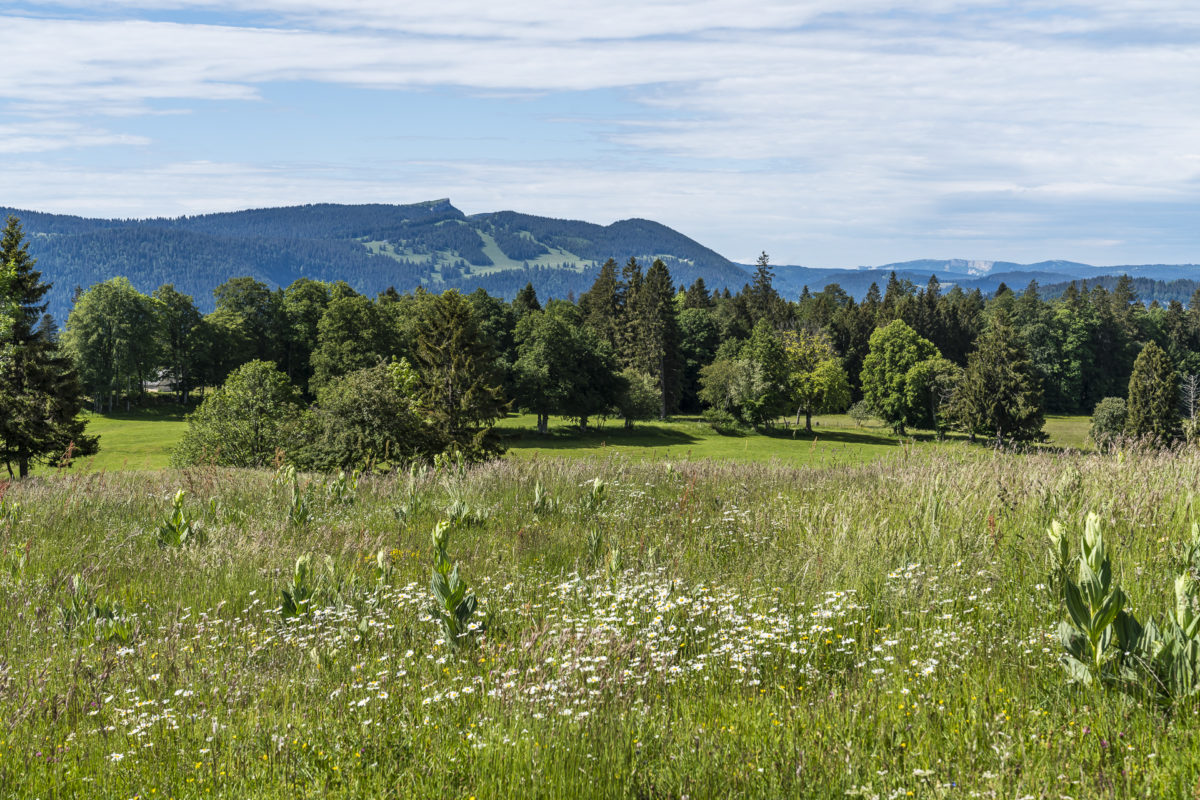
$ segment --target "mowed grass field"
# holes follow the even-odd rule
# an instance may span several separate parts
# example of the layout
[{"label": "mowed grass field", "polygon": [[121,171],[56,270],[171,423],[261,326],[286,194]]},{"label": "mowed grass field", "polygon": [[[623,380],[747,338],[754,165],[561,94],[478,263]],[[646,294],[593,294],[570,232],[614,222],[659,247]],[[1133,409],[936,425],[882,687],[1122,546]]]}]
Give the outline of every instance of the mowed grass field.
[{"label": "mowed grass field", "polygon": [[[896,454],[905,446],[940,446],[931,431],[915,431],[902,439],[876,420],[860,426],[846,415],[823,415],[815,417],[812,435],[799,428],[781,426],[769,431],[722,435],[697,417],[677,417],[665,422],[651,421],[639,423],[628,431],[620,420],[593,420],[588,430],[582,433],[572,421],[553,417],[549,435],[538,435],[533,415],[510,415],[497,425],[509,458],[532,459],[551,457],[613,457],[660,460],[715,459],[748,462],[779,460],[793,464],[835,466],[861,463]],[[79,471],[154,470],[169,466],[170,452],[186,430],[185,410],[172,404],[162,404],[110,415],[86,413],[89,432],[100,436],[100,453],[79,459],[74,468]],[[1049,438],[1045,447],[1088,450],[1087,434],[1090,419],[1082,416],[1047,416],[1045,430]],[[953,436],[950,441],[961,441],[963,437]]]},{"label": "mowed grass field", "polygon": [[[1061,665],[1055,627],[1067,612],[1049,584],[1047,526],[1061,520],[1076,550],[1088,511],[1099,514],[1116,579],[1141,617],[1163,620],[1198,508],[1200,454],[1194,450],[1117,457],[1049,450],[1021,455],[951,444],[896,448],[895,457],[831,469],[783,462],[540,455],[503,459],[472,468],[367,477],[354,489],[324,476],[299,476],[297,485],[270,472],[203,468],[39,476],[7,486],[0,517],[0,795],[17,798],[861,798],[1194,798],[1200,771],[1200,704],[1191,699],[1170,709],[1114,691],[1071,685]],[[440,521],[450,525],[449,555],[480,603],[453,647],[430,612],[431,532]],[[163,545],[158,535],[178,488],[194,532],[190,546]],[[288,597],[302,599],[299,615],[284,613]]]},{"label": "mowed grass field", "polygon": [[135,408],[128,412],[116,412],[110,415],[85,412],[84,417],[88,420],[87,433],[100,436],[98,453],[78,459],[74,468],[83,471],[144,470],[162,469],[169,465],[171,451],[180,440],[186,430],[185,409],[179,406],[163,404],[147,408]]}]

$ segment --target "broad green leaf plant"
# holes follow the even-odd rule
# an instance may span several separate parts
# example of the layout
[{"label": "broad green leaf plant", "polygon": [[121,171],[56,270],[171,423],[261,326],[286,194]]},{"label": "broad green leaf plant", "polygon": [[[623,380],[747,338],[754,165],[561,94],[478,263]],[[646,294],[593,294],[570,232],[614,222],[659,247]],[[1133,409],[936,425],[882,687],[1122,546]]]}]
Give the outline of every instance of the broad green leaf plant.
[{"label": "broad green leaf plant", "polygon": [[[1070,681],[1082,685],[1114,688],[1138,697],[1148,695],[1168,709],[1181,701],[1200,695],[1200,588],[1196,577],[1200,568],[1200,527],[1192,525],[1192,542],[1181,565],[1182,570],[1174,582],[1175,603],[1161,626],[1150,620],[1144,626],[1126,609],[1127,597],[1114,581],[1111,562],[1103,539],[1099,516],[1089,513],[1077,556],[1071,556],[1069,543],[1061,523],[1054,522],[1049,531],[1053,564],[1052,583],[1060,593],[1069,617],[1059,624],[1058,633],[1064,652],[1061,659]],[[1077,577],[1070,577],[1073,566]]]},{"label": "broad green leaf plant", "polygon": [[446,642],[454,649],[459,648],[473,636],[482,633],[485,627],[482,621],[472,619],[477,609],[477,598],[460,576],[458,564],[452,564],[447,552],[452,524],[449,520],[441,520],[435,527],[432,534],[432,541],[434,548],[434,564],[431,574],[431,589],[434,599],[430,612],[441,625]]}]

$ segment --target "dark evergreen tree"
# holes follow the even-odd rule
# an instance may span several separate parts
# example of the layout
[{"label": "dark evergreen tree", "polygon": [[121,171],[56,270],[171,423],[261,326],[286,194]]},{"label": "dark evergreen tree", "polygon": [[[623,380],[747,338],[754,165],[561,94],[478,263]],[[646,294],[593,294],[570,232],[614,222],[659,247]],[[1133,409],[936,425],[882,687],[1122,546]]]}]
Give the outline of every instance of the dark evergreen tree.
[{"label": "dark evergreen tree", "polygon": [[469,459],[478,459],[499,453],[502,449],[492,429],[496,420],[505,414],[507,403],[501,387],[501,378],[495,374],[495,351],[493,345],[481,334],[470,305],[457,291],[450,290],[440,295],[429,295],[417,307],[419,315],[415,325],[416,369],[419,377],[418,399],[433,428]]},{"label": "dark evergreen tree", "polygon": [[1126,434],[1136,437],[1146,437],[1158,443],[1165,443],[1177,435],[1180,420],[1178,408],[1179,396],[1177,376],[1165,351],[1155,343],[1149,342],[1142,350],[1135,361],[1128,386]]},{"label": "dark evergreen tree", "polygon": [[967,432],[995,437],[997,441],[1031,441],[1043,438],[1042,428],[1044,423],[1041,392],[1032,366],[1023,350],[1018,333],[1004,314],[997,314],[978,343],[978,347],[970,356],[954,400],[955,416]]},{"label": "dark evergreen tree", "polygon": [[678,314],[670,272],[662,261],[656,259],[635,292],[630,292],[630,305],[627,311],[630,335],[629,344],[631,357],[627,365],[656,379],[662,396],[661,419],[678,408],[682,367]]},{"label": "dark evergreen tree", "polygon": [[5,266],[0,307],[8,330],[0,330],[0,456],[10,476],[25,477],[34,463],[65,463],[72,456],[96,452],[98,440],[85,434],[85,423],[77,417],[85,402],[70,359],[60,350],[52,320],[43,316],[46,306],[44,298],[51,287],[42,281],[34,260],[29,254],[21,225],[15,217],[9,217],[0,239],[0,265]]},{"label": "dark evergreen tree", "polygon": [[684,309],[709,309],[713,308],[713,302],[703,278],[698,276],[693,283],[685,290]]},{"label": "dark evergreen tree", "polygon": [[615,352],[620,345],[621,316],[623,301],[623,285],[617,276],[617,262],[610,258],[602,266],[592,287],[579,298],[579,307],[582,314],[583,324]]},{"label": "dark evergreen tree", "polygon": [[532,282],[528,282],[517,294],[513,301],[513,308],[516,315],[519,318],[531,312],[540,311],[542,307],[539,301]]}]

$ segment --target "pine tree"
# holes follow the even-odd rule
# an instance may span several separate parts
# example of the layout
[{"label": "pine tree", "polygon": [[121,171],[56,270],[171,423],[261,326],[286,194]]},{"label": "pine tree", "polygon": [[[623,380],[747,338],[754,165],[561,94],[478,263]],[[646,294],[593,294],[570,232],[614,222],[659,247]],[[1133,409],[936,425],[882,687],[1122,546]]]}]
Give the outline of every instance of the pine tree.
[{"label": "pine tree", "polygon": [[759,256],[752,283],[745,292],[753,324],[764,318],[777,325],[784,323],[783,318],[786,314],[786,304],[773,286],[774,271],[770,268],[768,255],[764,251]]},{"label": "pine tree", "polygon": [[677,306],[674,299],[674,286],[668,269],[661,260],[655,260],[643,279],[636,281],[636,291],[631,288],[626,312],[628,336],[625,365],[656,378],[662,397],[660,415],[663,419],[678,407],[681,381],[682,360]]},{"label": "pine tree", "polygon": [[1150,342],[1142,350],[1135,361],[1128,387],[1126,433],[1131,436],[1149,438],[1159,443],[1165,443],[1175,436],[1179,424],[1178,401],[1178,378],[1165,351],[1154,342]]},{"label": "pine tree", "polygon": [[713,308],[713,301],[702,277],[697,277],[695,281],[685,291],[684,309],[709,309]]},{"label": "pine tree", "polygon": [[617,354],[622,367],[633,367],[641,369],[637,364],[640,342],[638,307],[644,276],[641,266],[632,255],[623,267],[617,297],[618,318],[617,323]]},{"label": "pine tree", "polygon": [[84,434],[85,421],[76,419],[85,402],[70,361],[60,350],[52,320],[42,316],[46,308],[44,298],[51,286],[43,282],[29,255],[20,223],[15,217],[9,217],[0,240],[0,264],[6,265],[6,296],[0,306],[9,310],[3,315],[11,320],[0,357],[0,457],[12,477],[14,464],[20,477],[25,477],[34,462],[52,463],[66,460],[70,455],[96,452],[97,440]]},{"label": "pine tree", "polygon": [[505,413],[507,406],[495,368],[496,357],[492,344],[481,335],[469,303],[457,291],[451,290],[440,295],[427,297],[419,306],[420,317],[415,325],[417,370],[419,375],[418,397],[422,407],[438,433],[455,445],[468,458],[477,459],[498,453],[501,449],[492,430],[495,421]]},{"label": "pine tree", "polygon": [[581,296],[578,304],[583,316],[583,324],[615,351],[618,347],[619,339],[621,304],[623,287],[617,276],[617,263],[611,257],[603,264],[597,277],[590,290]]},{"label": "pine tree", "polygon": [[1041,389],[1032,366],[1021,345],[1018,334],[1005,314],[998,314],[979,341],[976,351],[971,354],[954,400],[955,416],[971,434],[995,435],[996,440],[1032,441],[1042,438],[1043,417]]},{"label": "pine tree", "polygon": [[542,308],[537,296],[536,291],[531,282],[527,282],[526,286],[521,289],[514,299],[513,304],[514,311],[519,318],[528,313],[541,310]]}]

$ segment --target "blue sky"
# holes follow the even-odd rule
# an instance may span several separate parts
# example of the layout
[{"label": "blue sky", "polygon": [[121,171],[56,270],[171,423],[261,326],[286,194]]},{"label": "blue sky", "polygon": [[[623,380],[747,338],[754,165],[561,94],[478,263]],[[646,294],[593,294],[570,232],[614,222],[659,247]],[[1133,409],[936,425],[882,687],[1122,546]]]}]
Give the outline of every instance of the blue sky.
[{"label": "blue sky", "polygon": [[928,257],[1031,261],[1058,258],[1101,264],[1200,261],[1200,4],[1170,0],[1093,0],[1087,3],[851,0],[561,3],[533,0],[517,3],[288,0],[137,0],[127,3],[68,1],[0,4],[5,44],[0,50],[0,205],[100,216],[156,216],[315,202],[414,202],[446,196],[467,213],[507,209],[605,223],[628,217],[654,218],[743,263],[765,249],[776,263],[842,267]]}]

